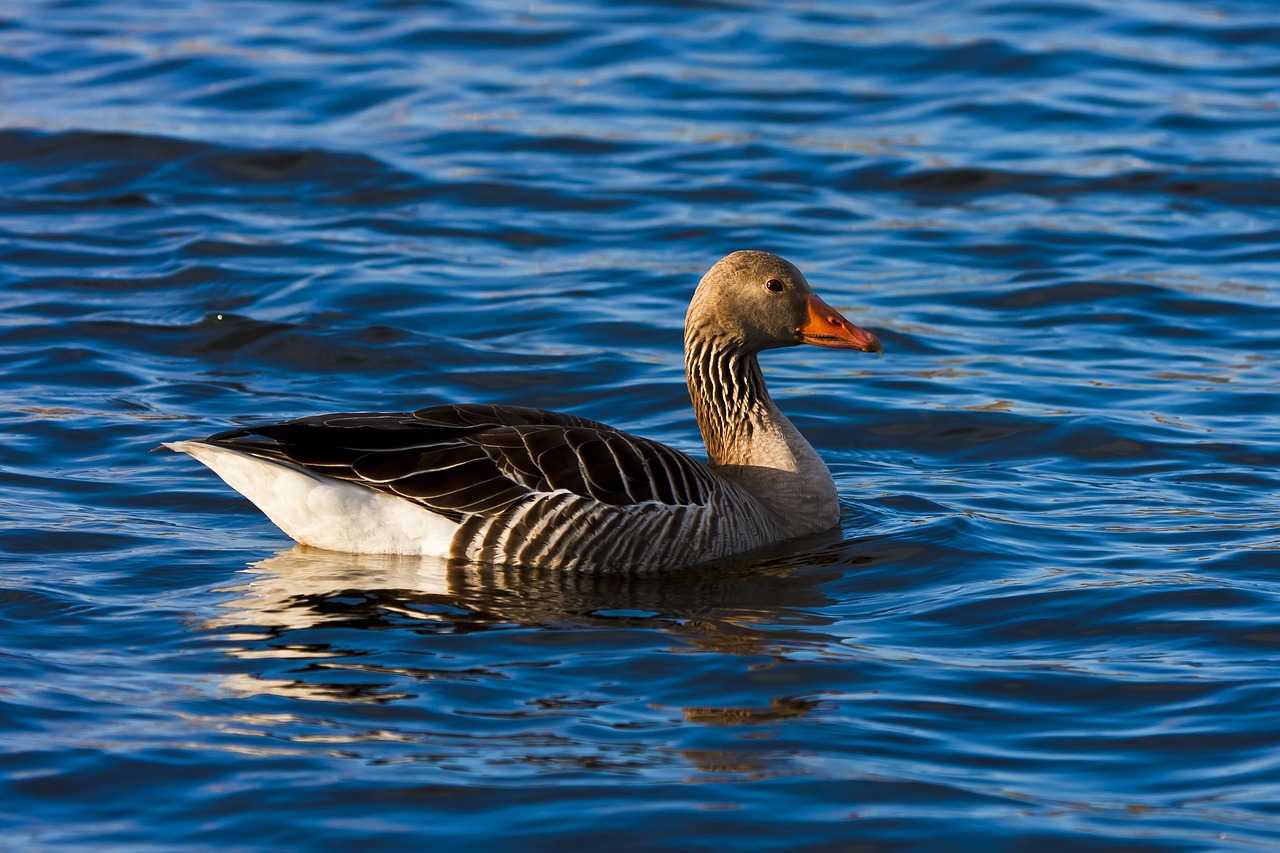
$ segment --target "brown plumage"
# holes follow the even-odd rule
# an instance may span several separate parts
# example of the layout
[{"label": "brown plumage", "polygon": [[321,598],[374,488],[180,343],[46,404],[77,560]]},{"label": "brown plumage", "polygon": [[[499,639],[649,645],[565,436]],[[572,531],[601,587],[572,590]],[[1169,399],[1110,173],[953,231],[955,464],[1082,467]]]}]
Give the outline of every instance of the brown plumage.
[{"label": "brown plumage", "polygon": [[[441,405],[409,413],[353,413],[322,415],[224,432],[203,440],[170,445],[200,458],[258,505],[289,534],[304,543],[350,551],[425,553],[483,561],[604,570],[631,570],[696,564],[834,526],[839,519],[835,488],[826,466],[770,399],[755,356],[760,350],[802,344],[880,352],[878,339],[851,324],[814,295],[803,275],[788,262],[764,252],[736,252],[712,267],[695,292],[686,321],[686,368],[692,402],[710,456],[707,464],[667,446],[581,417],[524,407],[492,405]],[[339,493],[345,517],[321,518],[307,515]]]}]

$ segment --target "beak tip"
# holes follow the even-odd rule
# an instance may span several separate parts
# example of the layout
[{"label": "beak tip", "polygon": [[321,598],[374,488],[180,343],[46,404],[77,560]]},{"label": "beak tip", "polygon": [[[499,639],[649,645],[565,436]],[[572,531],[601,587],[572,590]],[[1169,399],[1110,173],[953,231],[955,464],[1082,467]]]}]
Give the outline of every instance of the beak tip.
[{"label": "beak tip", "polygon": [[876,335],[854,325],[829,306],[815,294],[810,294],[808,302],[808,310],[805,322],[796,329],[799,342],[820,346],[845,349],[851,349],[879,354],[883,354],[883,346]]}]

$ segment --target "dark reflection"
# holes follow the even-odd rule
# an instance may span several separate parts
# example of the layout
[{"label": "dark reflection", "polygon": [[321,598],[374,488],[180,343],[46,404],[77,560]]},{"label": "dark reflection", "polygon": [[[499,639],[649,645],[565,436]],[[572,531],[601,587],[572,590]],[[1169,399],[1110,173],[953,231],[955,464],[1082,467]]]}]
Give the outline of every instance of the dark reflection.
[{"label": "dark reflection", "polygon": [[795,717],[804,716],[819,706],[819,700],[800,697],[776,697],[770,699],[767,707],[686,707],[682,709],[685,717],[688,721],[708,725],[740,725],[744,723],[756,723],[775,722]]},{"label": "dark reflection", "polygon": [[[625,576],[453,563],[433,558],[341,554],[297,547],[248,566],[242,573],[245,583],[224,589],[236,596],[222,606],[225,612],[205,624],[233,642],[229,653],[244,660],[290,662],[292,667],[280,673],[264,671],[233,678],[236,691],[354,702],[383,702],[401,698],[414,682],[482,680],[496,676],[482,665],[460,668],[452,661],[441,667],[377,663],[409,651],[428,664],[436,660],[444,636],[497,631],[654,631],[675,637],[694,648],[717,653],[768,655],[784,643],[815,642],[812,630],[832,622],[822,611],[832,602],[821,587],[858,559],[835,534],[801,543],[809,548],[801,555],[776,553],[669,575]],[[736,716],[741,720],[779,718],[804,711],[805,700],[782,699],[765,709],[690,709],[695,717]],[[423,638],[438,638],[423,651]],[[548,665],[544,658],[525,665]]]},{"label": "dark reflection", "polygon": [[722,750],[686,749],[679,752],[693,772],[684,778],[685,783],[713,784],[723,782],[757,781],[799,775],[797,763],[793,755],[767,750]]}]

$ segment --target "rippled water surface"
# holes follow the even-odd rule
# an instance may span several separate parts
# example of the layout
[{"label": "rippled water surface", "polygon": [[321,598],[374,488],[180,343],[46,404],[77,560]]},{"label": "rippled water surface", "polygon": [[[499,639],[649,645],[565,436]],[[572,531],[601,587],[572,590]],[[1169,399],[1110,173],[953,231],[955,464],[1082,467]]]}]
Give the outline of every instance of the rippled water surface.
[{"label": "rippled water surface", "polygon": [[[278,849],[1256,851],[1280,846],[1280,11],[1272,2],[651,2],[34,2],[0,3],[0,835],[5,850]],[[604,420],[701,454],[683,383],[679,333],[691,288],[711,262],[735,248],[770,248],[800,265],[825,299],[884,339],[885,357],[806,348],[765,354],[774,396],[830,463],[843,499],[843,530],[724,566],[653,577],[605,577],[302,551],[193,460],[150,449],[232,425],[328,411],[414,408],[446,401],[525,402]]]}]

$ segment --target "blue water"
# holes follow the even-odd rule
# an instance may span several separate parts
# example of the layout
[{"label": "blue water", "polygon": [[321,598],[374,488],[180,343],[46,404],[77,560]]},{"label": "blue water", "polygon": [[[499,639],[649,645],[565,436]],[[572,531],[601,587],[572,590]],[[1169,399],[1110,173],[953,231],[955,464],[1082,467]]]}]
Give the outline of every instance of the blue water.
[{"label": "blue water", "polygon": [[[0,840],[3,850],[265,850],[1254,851],[1280,848],[1280,13],[1273,2],[752,2],[201,2],[11,1],[0,5]],[[303,552],[193,460],[150,449],[231,426],[332,410],[403,410],[452,400],[533,404],[584,415],[700,452],[683,382],[679,332],[692,286],[714,260],[736,248],[770,248],[800,265],[825,299],[884,340],[884,357],[806,348],[765,354],[773,395],[829,462],[843,498],[843,530],[746,561],[663,577],[609,578]]]}]

